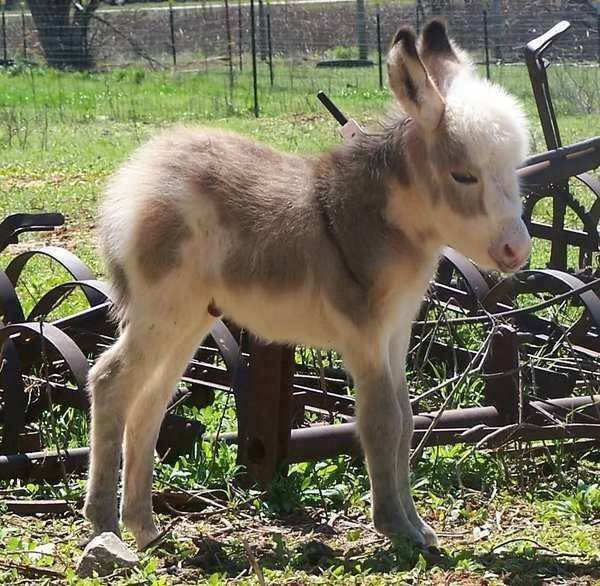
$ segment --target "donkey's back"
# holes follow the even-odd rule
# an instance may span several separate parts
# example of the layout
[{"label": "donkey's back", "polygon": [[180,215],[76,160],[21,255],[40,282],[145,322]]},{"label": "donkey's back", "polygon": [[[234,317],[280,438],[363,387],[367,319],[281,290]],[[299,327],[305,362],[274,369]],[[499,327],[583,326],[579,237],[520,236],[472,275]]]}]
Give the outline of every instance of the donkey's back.
[{"label": "donkey's back", "polygon": [[[314,199],[314,161],[273,150],[257,142],[233,133],[201,128],[179,128],[160,135],[138,150],[111,180],[102,212],[100,231],[104,257],[122,312],[126,311],[133,291],[147,291],[149,286],[167,288],[173,280],[196,281],[196,294],[202,289],[223,310],[228,309],[228,299],[238,291],[251,298],[253,290],[276,294],[298,290],[316,280],[308,268],[319,254],[325,262],[327,245],[323,241],[323,227]],[[205,303],[199,297],[196,304]]]},{"label": "donkey's back", "polygon": [[[139,149],[111,180],[103,207],[100,233],[109,268],[115,263],[125,265],[133,250],[143,275],[155,281],[165,278],[182,263],[181,248],[194,241],[194,256],[208,265],[206,277],[211,276],[210,260],[232,251],[226,278],[242,280],[251,272],[268,280],[273,265],[263,266],[267,257],[277,259],[284,255],[291,265],[302,266],[310,244],[310,231],[315,225],[313,203],[311,199],[311,166],[305,159],[276,151],[236,134],[217,130],[180,128],[161,134]],[[303,240],[301,246],[289,246],[299,239]],[[135,272],[135,267],[127,266],[128,272]]]}]

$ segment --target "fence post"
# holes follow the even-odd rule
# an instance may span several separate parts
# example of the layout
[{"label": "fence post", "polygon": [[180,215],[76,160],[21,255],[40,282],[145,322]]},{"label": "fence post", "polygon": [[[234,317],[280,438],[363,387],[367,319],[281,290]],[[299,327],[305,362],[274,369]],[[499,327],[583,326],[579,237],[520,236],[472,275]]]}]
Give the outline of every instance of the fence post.
[{"label": "fence post", "polygon": [[2,37],[3,59],[4,66],[8,66],[7,44],[6,33],[6,26],[5,11],[2,7],[1,19]]},{"label": "fence post", "polygon": [[382,53],[381,25],[380,10],[378,5],[376,16],[376,24],[377,42],[378,58],[379,80],[379,85],[380,89],[383,89],[383,76]]},{"label": "fence post", "polygon": [[492,336],[489,352],[483,367],[484,374],[492,375],[486,379],[484,395],[486,405],[495,406],[505,425],[520,422],[523,409],[527,406],[521,404],[518,336],[514,328],[503,324]]},{"label": "fence post", "polygon": [[270,4],[267,10],[267,27],[268,49],[268,54],[269,58],[268,62],[269,66],[270,81],[270,85],[273,86],[274,82],[273,61],[272,33],[271,27],[271,23]]},{"label": "fence post", "polygon": [[238,0],[238,40],[239,62],[239,70],[242,71],[243,69],[243,48],[242,15],[242,11],[241,0]]},{"label": "fence post", "polygon": [[21,13],[22,35],[22,45],[23,59],[26,60],[27,58],[27,46],[26,31],[26,27],[25,14],[23,8],[23,4],[21,4]]},{"label": "fence post", "polygon": [[486,76],[488,80],[491,78],[490,71],[489,45],[488,23],[488,19],[487,10],[484,9],[483,12],[484,39],[485,60],[486,70]]},{"label": "fence post", "polygon": [[253,84],[254,108],[254,114],[258,119],[259,115],[258,89],[257,82],[257,66],[256,43],[255,7],[255,0],[250,0],[250,24],[251,40]]},{"label": "fence post", "polygon": [[266,62],[268,60],[267,33],[267,12],[265,6],[265,0],[258,0],[258,27],[259,43],[260,57],[262,62]]},{"label": "fence post", "polygon": [[252,397],[252,401],[247,404],[244,410],[245,421],[240,422],[241,432],[238,432],[238,461],[245,466],[250,478],[265,488],[270,484],[281,464],[285,462],[288,454],[291,432],[292,382],[294,370],[294,348],[263,344],[253,338],[250,344],[250,365],[248,375],[248,396]]},{"label": "fence post", "polygon": [[224,5],[225,9],[226,29],[227,45],[228,67],[229,77],[230,97],[233,97],[234,76],[233,67],[233,46],[231,27],[230,23],[229,0],[225,0]]},{"label": "fence post", "polygon": [[174,16],[173,6],[172,4],[172,0],[169,0],[169,6],[168,4],[169,12],[169,17],[170,37],[171,47],[173,66],[175,68],[177,64],[177,55],[175,39]]},{"label": "fence post", "polygon": [[359,60],[368,60],[368,46],[366,22],[366,13],[365,0],[356,0],[356,19],[357,41],[359,56]]}]

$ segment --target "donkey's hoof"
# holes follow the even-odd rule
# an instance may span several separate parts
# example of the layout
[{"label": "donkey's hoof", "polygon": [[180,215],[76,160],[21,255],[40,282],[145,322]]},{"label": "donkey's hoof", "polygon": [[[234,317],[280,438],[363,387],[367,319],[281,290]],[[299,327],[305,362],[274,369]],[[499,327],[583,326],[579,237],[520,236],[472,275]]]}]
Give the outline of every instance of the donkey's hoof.
[{"label": "donkey's hoof", "polygon": [[144,550],[147,546],[151,544],[160,534],[154,523],[151,528],[147,528],[137,532],[133,533],[135,538],[137,549],[140,551]]},{"label": "donkey's hoof", "polygon": [[116,506],[114,507],[103,501],[94,501],[90,500],[85,503],[83,511],[83,516],[92,524],[93,530],[92,538],[106,532],[114,533],[115,535],[120,536],[118,517]]},{"label": "donkey's hoof", "polygon": [[439,548],[439,543],[438,538],[436,533],[430,526],[423,522],[422,525],[419,529],[422,535],[424,541],[424,545],[428,548]]},{"label": "donkey's hoof", "polygon": [[158,537],[159,532],[154,523],[151,519],[142,523],[137,519],[134,521],[125,517],[124,516],[123,522],[129,531],[133,536],[135,540],[137,548],[140,552],[142,550]]},{"label": "donkey's hoof", "polygon": [[401,536],[408,538],[420,547],[427,547],[424,535],[409,521],[399,516],[379,516],[375,515],[373,519],[374,525],[378,532],[390,538]]}]

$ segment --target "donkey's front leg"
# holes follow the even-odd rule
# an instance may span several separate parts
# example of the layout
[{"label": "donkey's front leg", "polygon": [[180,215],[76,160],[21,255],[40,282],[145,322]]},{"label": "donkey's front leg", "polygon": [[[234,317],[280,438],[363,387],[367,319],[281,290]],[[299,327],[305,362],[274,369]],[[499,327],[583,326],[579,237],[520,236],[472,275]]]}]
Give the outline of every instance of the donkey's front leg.
[{"label": "donkey's front leg", "polygon": [[364,359],[359,361],[345,359],[358,387],[358,407],[357,420],[361,443],[366,456],[371,486],[373,522],[377,530],[386,535],[391,536],[400,534],[408,537],[419,544],[426,545],[421,533],[409,519],[399,498],[397,478],[398,442],[402,432],[402,419],[400,407],[393,384],[386,356],[379,364],[364,364]]},{"label": "donkey's front leg", "polygon": [[410,478],[410,449],[413,431],[413,418],[405,372],[406,355],[408,346],[409,334],[402,331],[392,337],[390,344],[390,354],[389,359],[393,382],[396,392],[402,419],[401,432],[398,436],[397,467],[398,488],[399,496],[405,512],[410,521],[423,536],[423,542],[428,546],[438,546],[437,534],[428,524],[424,522],[418,513],[411,493]]}]

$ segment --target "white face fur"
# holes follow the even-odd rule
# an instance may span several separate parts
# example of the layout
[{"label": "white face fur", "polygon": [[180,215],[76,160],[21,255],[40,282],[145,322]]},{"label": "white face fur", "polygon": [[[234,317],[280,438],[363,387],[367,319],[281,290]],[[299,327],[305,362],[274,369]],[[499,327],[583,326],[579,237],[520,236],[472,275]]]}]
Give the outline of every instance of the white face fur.
[{"label": "white face fur", "polygon": [[471,258],[483,268],[511,272],[521,267],[528,259],[531,248],[531,241],[521,217],[522,209],[517,169],[526,157],[528,149],[528,128],[525,116],[519,104],[499,87],[475,77],[466,69],[453,80],[446,95],[445,126],[448,133],[461,148],[464,164],[452,161],[457,168],[450,171],[450,180],[459,197],[467,199],[481,198],[483,202],[482,214],[469,215],[450,209],[443,228],[449,244]]},{"label": "white face fur", "polygon": [[528,146],[528,131],[525,116],[519,104],[501,88],[477,77],[472,66],[448,39],[444,23],[433,21],[427,25],[418,42],[412,30],[400,29],[396,34],[388,56],[388,70],[390,86],[400,105],[415,123],[422,142],[427,145],[429,164],[429,187],[438,202],[434,213],[438,231],[444,241],[485,268],[510,272],[518,269],[527,261],[531,248],[531,241],[521,217],[521,202],[516,170],[526,157]]}]

